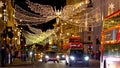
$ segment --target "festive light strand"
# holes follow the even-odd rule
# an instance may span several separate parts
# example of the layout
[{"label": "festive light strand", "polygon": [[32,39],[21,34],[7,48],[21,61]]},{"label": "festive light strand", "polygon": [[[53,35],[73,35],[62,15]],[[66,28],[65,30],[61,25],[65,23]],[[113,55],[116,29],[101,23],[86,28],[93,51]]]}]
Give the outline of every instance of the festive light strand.
[{"label": "festive light strand", "polygon": [[[44,5],[36,3],[30,2],[30,0],[28,0],[25,2],[29,5],[28,6],[33,12],[42,14],[45,18],[47,16],[45,15],[50,16],[52,17],[53,16],[59,17],[55,15],[57,15],[56,12],[57,12],[56,9],[54,11],[53,8],[49,5]],[[60,16],[63,18],[69,18],[79,13],[83,10],[86,10],[84,9],[88,6],[87,5],[85,2],[81,2],[76,8],[76,5],[67,5],[59,11],[61,12]],[[43,9],[44,9],[44,10],[43,11]]]},{"label": "festive light strand", "polygon": [[42,30],[40,29],[35,28],[31,27],[29,24],[27,25],[30,30],[34,33],[37,34],[41,34],[42,32]]},{"label": "festive light strand", "polygon": [[77,8],[76,9],[74,5],[68,5],[64,7],[61,11],[62,12],[61,15],[62,18],[67,19],[73,17],[73,16],[78,14],[82,12],[84,10],[85,10],[87,5],[85,4],[82,5]]},{"label": "festive light strand", "polygon": [[[21,8],[17,5],[16,6],[15,10],[16,10],[15,14],[15,18],[18,20],[21,20],[27,22],[32,22],[34,23],[32,24],[37,24],[35,23],[34,22],[38,22],[38,24],[45,23],[55,18],[54,16],[48,17],[47,18],[42,16],[43,15],[37,15],[29,12]],[[25,24],[24,22],[23,24]],[[20,21],[20,23],[21,23],[21,22]],[[31,23],[29,23],[29,24],[30,24]]]},{"label": "festive light strand", "polygon": [[36,3],[30,2],[30,0],[26,0],[26,4],[27,3],[29,8],[36,13],[38,13],[44,15],[45,17],[50,16],[54,16],[55,14],[53,9],[52,6],[48,5],[44,5]]},{"label": "festive light strand", "polygon": [[[81,5],[84,6],[84,8],[80,6],[77,8],[75,6],[72,5],[68,5],[64,7],[63,9],[59,11],[58,13],[60,13],[60,18],[63,18],[63,19],[69,19],[70,17],[73,17],[73,15],[76,15],[77,13],[79,13],[82,11],[81,9],[85,10],[86,7],[86,4],[83,5]],[[41,20],[37,18],[34,19],[33,17],[27,17],[28,16],[22,15],[22,17],[19,17],[19,19],[24,17],[23,16],[25,16],[26,17],[26,19],[25,18],[24,19],[22,19],[23,21],[27,21],[27,22],[39,22],[39,20],[40,20],[40,22],[47,22],[45,21],[46,19],[41,19]],[[42,5],[37,3],[30,2],[29,0],[27,0],[27,2],[26,2],[29,6],[30,7],[30,4],[31,6],[34,6],[34,9],[35,7],[37,8],[36,6],[39,6],[39,8],[45,7],[44,6],[47,8],[48,8],[49,5]],[[52,19],[56,17],[59,17],[57,16],[58,14],[57,14],[57,11],[55,11],[54,13],[52,12],[53,14],[56,13],[56,16],[49,16],[47,17],[47,21],[51,20]],[[90,13],[88,13],[89,15],[88,15],[88,19],[90,15]],[[84,17],[86,16],[82,16],[82,18],[86,19]],[[49,9],[49,10],[53,10],[53,9]],[[42,13],[42,11],[38,11]],[[82,20],[82,19],[79,19],[79,20]],[[35,21],[33,21],[33,20],[35,20]],[[77,11],[77,12],[74,12]],[[45,16],[42,16],[45,17]],[[73,13],[75,13],[73,14]],[[31,7],[32,8],[32,7]],[[51,7],[52,8],[52,7]],[[40,9],[41,10],[41,9]],[[37,11],[37,10],[36,10]],[[71,11],[70,10],[71,10]],[[60,12],[61,12],[61,13]],[[19,13],[20,14],[20,13]],[[19,15],[18,15],[19,16]],[[33,18],[33,19],[32,18]],[[51,18],[51,19],[50,19]],[[32,20],[32,21],[31,21]]]},{"label": "festive light strand", "polygon": [[18,12],[22,13],[22,14],[34,17],[38,17],[39,18],[43,16],[38,14],[32,13],[30,12],[25,10],[16,4],[15,5],[15,10]]},{"label": "festive light strand", "polygon": [[[24,34],[22,35],[24,35],[26,39],[26,43],[27,45],[34,44],[39,43],[37,44],[46,45],[44,44],[49,43],[48,38],[49,38],[54,34],[55,34],[55,31],[56,33],[59,29],[59,27],[53,30],[50,30],[50,29],[45,32],[43,32],[39,34],[38,33],[34,34],[26,31],[22,33]],[[39,29],[34,29],[35,31],[39,31]],[[58,38],[54,38],[52,39],[56,39]],[[55,37],[57,36],[53,36]],[[33,31],[33,30],[32,29],[32,31]]]},{"label": "festive light strand", "polygon": [[16,12],[15,14],[15,18],[19,20],[30,22],[41,22],[46,21],[46,18],[38,18],[25,15],[19,12]]}]

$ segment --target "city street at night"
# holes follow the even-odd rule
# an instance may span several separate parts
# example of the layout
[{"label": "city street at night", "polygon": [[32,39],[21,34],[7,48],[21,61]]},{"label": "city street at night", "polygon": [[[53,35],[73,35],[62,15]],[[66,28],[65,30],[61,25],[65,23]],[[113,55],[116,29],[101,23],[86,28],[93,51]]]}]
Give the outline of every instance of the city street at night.
[{"label": "city street at night", "polygon": [[120,68],[120,0],[0,0],[0,68]]}]

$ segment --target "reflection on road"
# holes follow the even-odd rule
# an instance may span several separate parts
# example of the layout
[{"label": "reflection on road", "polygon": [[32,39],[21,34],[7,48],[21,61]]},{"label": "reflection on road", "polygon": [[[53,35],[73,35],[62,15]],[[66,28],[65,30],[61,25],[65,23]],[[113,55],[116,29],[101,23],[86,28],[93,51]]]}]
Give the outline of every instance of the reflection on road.
[{"label": "reflection on road", "polygon": [[93,60],[90,61],[90,66],[88,67],[84,67],[81,65],[74,65],[70,67],[66,65],[65,66],[65,61],[60,61],[60,63],[55,63],[51,61],[52,62],[44,63],[40,62],[36,62],[32,65],[20,66],[16,66],[4,67],[0,67],[1,68],[100,68],[99,63],[99,61]]}]

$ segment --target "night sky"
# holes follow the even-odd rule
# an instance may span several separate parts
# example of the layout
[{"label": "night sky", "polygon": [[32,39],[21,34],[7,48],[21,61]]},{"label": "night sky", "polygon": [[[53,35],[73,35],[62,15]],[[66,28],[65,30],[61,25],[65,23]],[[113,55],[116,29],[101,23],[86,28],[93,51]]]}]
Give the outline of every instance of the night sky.
[{"label": "night sky", "polygon": [[[30,0],[31,2],[38,3],[46,5],[52,5],[50,6],[55,7],[55,5],[57,9],[61,9],[60,8],[65,6],[66,4],[66,0]],[[20,6],[26,7],[26,3],[24,2],[27,0],[15,0],[15,4],[22,5]]]},{"label": "night sky", "polygon": [[[51,5],[53,8],[56,7],[56,9],[61,9],[62,6],[63,8],[66,4],[66,0],[29,0],[32,2],[46,5]],[[55,23],[56,19],[54,19],[46,23],[42,24],[36,24],[38,25],[34,24],[36,25],[30,25],[33,27],[38,28],[43,30],[41,31],[46,31],[48,29],[53,29],[53,24]],[[19,5],[21,7],[26,10],[31,12],[33,13],[35,12],[33,12],[29,10],[31,9],[27,8],[27,4],[24,2],[27,0],[15,0],[15,4]],[[22,26],[22,27],[24,30],[28,30],[28,31],[30,30],[26,27],[28,26]],[[21,26],[20,24],[19,27],[21,27]]]}]

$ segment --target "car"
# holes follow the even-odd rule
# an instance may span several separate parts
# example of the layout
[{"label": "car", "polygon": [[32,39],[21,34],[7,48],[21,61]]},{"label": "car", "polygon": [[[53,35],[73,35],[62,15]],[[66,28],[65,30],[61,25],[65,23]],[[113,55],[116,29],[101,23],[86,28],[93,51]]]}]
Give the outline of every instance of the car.
[{"label": "car", "polygon": [[65,54],[63,53],[57,53],[58,57],[59,55],[59,60],[65,60]]},{"label": "car", "polygon": [[79,49],[71,49],[70,52],[66,57],[66,65],[73,66],[71,65],[80,64],[85,66],[89,66],[89,55],[88,57],[85,53],[84,55],[84,51]]},{"label": "car", "polygon": [[47,62],[51,61],[59,63],[59,55],[57,55],[57,52],[53,51],[49,51],[45,52],[42,58],[42,62],[48,63]]}]

